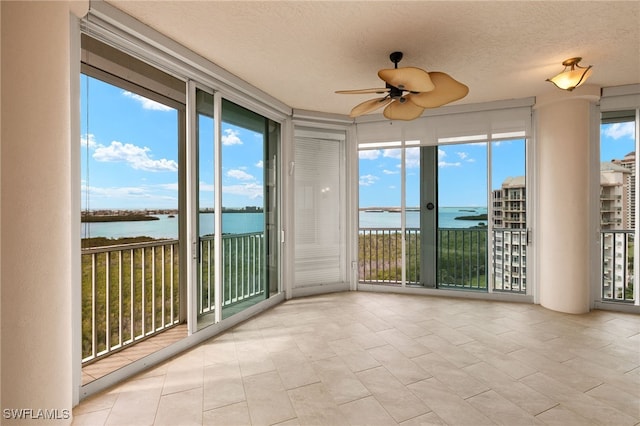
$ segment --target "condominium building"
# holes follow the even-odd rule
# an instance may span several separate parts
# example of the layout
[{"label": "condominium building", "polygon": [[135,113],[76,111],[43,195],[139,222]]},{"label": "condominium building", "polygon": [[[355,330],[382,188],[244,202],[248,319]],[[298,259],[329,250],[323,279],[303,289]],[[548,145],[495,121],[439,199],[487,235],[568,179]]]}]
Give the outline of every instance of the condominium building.
[{"label": "condominium building", "polygon": [[603,283],[603,298],[623,298],[625,290],[628,286],[633,275],[629,269],[630,265],[628,261],[629,249],[628,233],[623,231],[635,228],[635,152],[631,152],[623,158],[601,163],[600,198],[600,207],[602,238],[601,244]]},{"label": "condominium building", "polygon": [[622,229],[635,229],[635,179],[636,175],[635,156],[635,150],[634,152],[627,153],[623,159],[614,159],[611,163],[619,166],[629,171],[623,175],[622,190],[624,208],[624,212],[622,225]]},{"label": "condominium building", "polygon": [[516,177],[509,177],[504,180],[500,188],[492,191],[492,213],[494,229],[493,253],[494,289],[498,290],[521,291],[526,291],[526,251],[527,241],[526,218],[526,194],[525,175]]}]

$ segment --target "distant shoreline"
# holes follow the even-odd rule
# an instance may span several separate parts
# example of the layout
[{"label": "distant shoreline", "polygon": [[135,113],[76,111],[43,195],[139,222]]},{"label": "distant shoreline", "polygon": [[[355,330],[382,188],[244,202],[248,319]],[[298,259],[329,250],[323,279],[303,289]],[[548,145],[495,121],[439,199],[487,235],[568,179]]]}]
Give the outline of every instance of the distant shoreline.
[{"label": "distant shoreline", "polygon": [[160,220],[159,217],[140,214],[129,214],[125,215],[83,215],[81,218],[81,222],[95,223],[98,222],[117,222],[140,221],[149,221]]}]

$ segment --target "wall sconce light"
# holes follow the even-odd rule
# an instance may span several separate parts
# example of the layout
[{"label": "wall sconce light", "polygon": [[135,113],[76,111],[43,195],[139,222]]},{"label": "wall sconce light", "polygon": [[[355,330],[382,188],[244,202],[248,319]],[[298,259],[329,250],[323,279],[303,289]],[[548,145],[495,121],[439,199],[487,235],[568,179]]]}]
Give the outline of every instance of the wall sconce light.
[{"label": "wall sconce light", "polygon": [[545,80],[553,83],[559,88],[564,90],[571,91],[585,82],[590,75],[592,66],[582,67],[578,65],[582,58],[580,57],[575,57],[563,61],[562,64],[565,67],[563,71],[550,79]]}]

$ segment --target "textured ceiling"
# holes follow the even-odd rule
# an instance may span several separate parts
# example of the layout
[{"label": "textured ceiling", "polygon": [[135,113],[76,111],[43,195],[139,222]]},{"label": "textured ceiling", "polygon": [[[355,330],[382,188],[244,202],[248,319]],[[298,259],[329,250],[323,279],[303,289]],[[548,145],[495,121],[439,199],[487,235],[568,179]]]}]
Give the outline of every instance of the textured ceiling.
[{"label": "textured ceiling", "polygon": [[354,105],[371,97],[367,95],[337,95],[334,90],[384,87],[377,75],[378,69],[394,67],[387,57],[394,50],[404,51],[404,58],[399,66],[415,66],[431,71],[443,71],[470,87],[469,95],[456,103],[471,103],[536,96],[557,89],[545,80],[562,70],[561,62],[568,57],[583,56],[583,65],[594,65],[589,83],[604,87],[640,83],[640,2],[524,1],[505,2],[411,1],[268,1],[258,2],[236,1],[120,1],[108,0],[111,4],[166,35],[293,108],[334,113],[347,114]]}]

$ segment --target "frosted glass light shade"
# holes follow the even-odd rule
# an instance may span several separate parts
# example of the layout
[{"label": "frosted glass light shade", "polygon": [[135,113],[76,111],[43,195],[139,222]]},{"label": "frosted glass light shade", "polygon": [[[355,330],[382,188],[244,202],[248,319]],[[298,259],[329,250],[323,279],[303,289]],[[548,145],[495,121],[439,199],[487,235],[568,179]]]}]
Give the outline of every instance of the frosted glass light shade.
[{"label": "frosted glass light shade", "polygon": [[[578,58],[571,58],[564,61],[563,64],[565,67],[564,71],[553,77],[546,80],[551,82],[559,88],[565,90],[571,91],[585,82],[591,74],[591,66],[585,67],[580,67],[578,64],[581,58],[577,57]],[[566,69],[570,67],[569,71]]]}]

